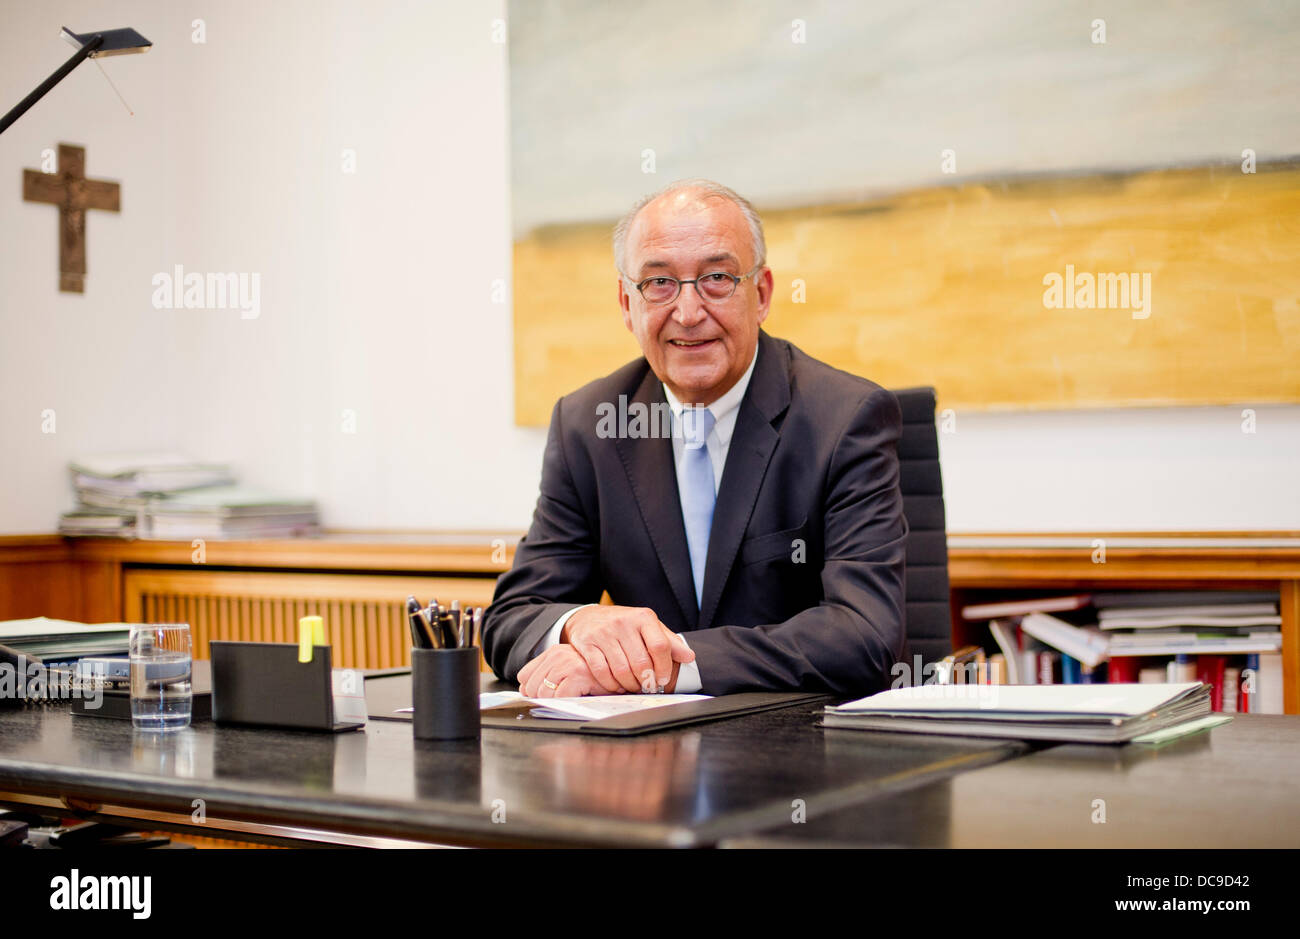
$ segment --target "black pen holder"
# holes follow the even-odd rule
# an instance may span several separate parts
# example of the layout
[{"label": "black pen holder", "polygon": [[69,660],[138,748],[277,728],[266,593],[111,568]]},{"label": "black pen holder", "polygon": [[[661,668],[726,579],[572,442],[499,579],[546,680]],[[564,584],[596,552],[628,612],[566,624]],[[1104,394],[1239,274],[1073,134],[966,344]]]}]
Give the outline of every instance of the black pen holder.
[{"label": "black pen holder", "polygon": [[479,649],[475,647],[454,649],[411,649],[413,724],[415,738],[425,740],[479,739],[481,731],[479,696]]}]

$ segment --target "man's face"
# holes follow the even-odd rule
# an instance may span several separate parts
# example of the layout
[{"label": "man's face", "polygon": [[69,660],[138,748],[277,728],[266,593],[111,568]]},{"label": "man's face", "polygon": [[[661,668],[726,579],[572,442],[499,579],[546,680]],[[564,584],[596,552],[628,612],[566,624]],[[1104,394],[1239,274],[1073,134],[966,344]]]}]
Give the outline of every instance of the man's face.
[{"label": "man's face", "polygon": [[[722,301],[702,296],[693,284],[683,284],[677,296],[667,303],[650,303],[634,288],[619,280],[619,298],[627,328],[634,334],[653,371],[684,404],[709,405],[734,385],[748,368],[756,347],[759,328],[769,312],[772,286],[772,273],[766,268],[738,284],[733,295]],[[690,280],[718,271],[741,277],[753,269],[755,261],[749,229],[741,209],[731,201],[689,189],[669,194],[644,206],[629,229],[625,250],[626,274],[635,284],[655,275]]]}]

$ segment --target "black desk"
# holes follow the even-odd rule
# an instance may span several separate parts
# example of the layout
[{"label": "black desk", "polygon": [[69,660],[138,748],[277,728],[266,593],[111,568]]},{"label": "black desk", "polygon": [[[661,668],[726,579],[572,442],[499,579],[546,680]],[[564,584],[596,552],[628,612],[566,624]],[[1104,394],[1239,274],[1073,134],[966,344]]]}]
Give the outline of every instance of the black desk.
[{"label": "black desk", "polygon": [[[335,735],[199,724],[171,735],[135,734],[129,722],[71,716],[66,706],[0,711],[0,804],[53,805],[70,798],[83,817],[130,821],[140,827],[195,831],[200,834],[368,843],[365,838],[391,838],[450,844],[698,846],[786,825],[801,810],[809,820],[881,796],[1026,753],[1024,744],[854,733],[829,735],[813,724],[820,704],[799,706],[626,739],[486,729],[480,743],[439,744],[413,741],[410,723],[372,720],[365,730]],[[207,822],[192,824],[200,799]]]},{"label": "black desk", "polygon": [[[1158,747],[1061,745],[834,812],[801,826],[777,826],[762,835],[729,840],[729,846],[817,845],[930,847],[1256,848],[1261,847],[1300,847],[1300,716],[1244,715],[1214,729]],[[826,730],[826,750],[833,753],[841,736],[857,733],[850,730]],[[1104,800],[1105,823],[1094,822],[1094,800]]]}]

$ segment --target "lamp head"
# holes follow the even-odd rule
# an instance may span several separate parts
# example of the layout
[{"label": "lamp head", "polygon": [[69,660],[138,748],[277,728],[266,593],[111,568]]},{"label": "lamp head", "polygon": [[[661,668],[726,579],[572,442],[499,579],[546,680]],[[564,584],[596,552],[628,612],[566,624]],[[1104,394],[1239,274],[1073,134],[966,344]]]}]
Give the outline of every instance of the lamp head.
[{"label": "lamp head", "polygon": [[74,33],[66,27],[62,27],[61,37],[79,50],[97,36],[101,36],[103,41],[97,49],[90,53],[90,57],[111,56],[125,54],[142,53],[151,48],[152,43],[132,28],[93,31],[83,34]]}]

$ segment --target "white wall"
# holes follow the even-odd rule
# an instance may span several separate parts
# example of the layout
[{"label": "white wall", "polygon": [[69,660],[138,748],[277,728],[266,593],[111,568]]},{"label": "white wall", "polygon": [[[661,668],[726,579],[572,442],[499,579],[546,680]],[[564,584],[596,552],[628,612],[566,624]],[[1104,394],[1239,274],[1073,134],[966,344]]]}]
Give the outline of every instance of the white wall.
[{"label": "white wall", "polygon": [[[491,42],[491,19],[504,15],[504,3],[208,2],[189,10],[166,2],[0,1],[0,108],[9,108],[72,52],[55,37],[61,24],[80,30],[131,24],[155,43],[149,54],[103,62],[136,114],[128,117],[93,63],[85,63],[0,139],[0,533],[49,532],[72,500],[64,468],[73,455],[136,448],[175,448],[236,463],[246,481],[319,497],[328,526],[364,528],[526,528],[535,496],[545,431],[513,426],[510,306],[491,303],[491,281],[509,274],[510,243],[505,48]],[[1300,528],[1300,407],[1259,408],[1255,436],[1240,433],[1240,408],[958,415],[956,433],[941,437],[952,530],[1046,530]],[[88,175],[122,181],[122,214],[89,213],[87,294],[58,293],[56,210],[20,201],[20,173],[61,141],[86,145]],[[243,320],[237,310],[155,310],[151,277],[178,264],[189,270],[260,273],[261,315]],[[193,17],[206,19],[206,44],[190,42]],[[341,172],[343,149],[356,150],[357,173]],[[357,433],[341,432],[343,409],[356,411]],[[56,433],[42,434],[42,410],[56,412]]]}]

